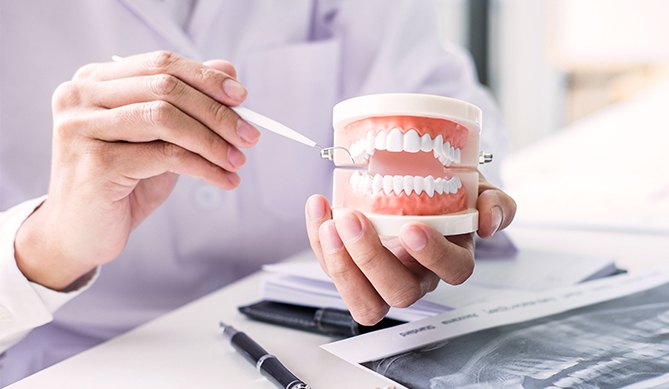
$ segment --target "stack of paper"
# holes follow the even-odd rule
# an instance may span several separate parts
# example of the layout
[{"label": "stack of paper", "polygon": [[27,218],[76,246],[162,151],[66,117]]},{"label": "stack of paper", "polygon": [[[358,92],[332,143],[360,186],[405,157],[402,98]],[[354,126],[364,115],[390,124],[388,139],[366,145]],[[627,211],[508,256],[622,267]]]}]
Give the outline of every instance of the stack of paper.
[{"label": "stack of paper", "polygon": [[[481,260],[477,260],[475,273],[464,285],[452,286],[442,282],[437,289],[406,309],[392,308],[387,316],[399,320],[412,321],[432,316],[457,308],[494,299],[519,297],[530,291],[538,291],[575,284],[585,280],[605,276],[615,272],[614,262],[609,258],[597,258],[526,250],[520,252],[513,257]],[[323,271],[310,250],[295,256],[284,263],[264,266],[264,270],[269,272],[263,284],[264,299],[299,305],[347,309],[333,283]]]}]

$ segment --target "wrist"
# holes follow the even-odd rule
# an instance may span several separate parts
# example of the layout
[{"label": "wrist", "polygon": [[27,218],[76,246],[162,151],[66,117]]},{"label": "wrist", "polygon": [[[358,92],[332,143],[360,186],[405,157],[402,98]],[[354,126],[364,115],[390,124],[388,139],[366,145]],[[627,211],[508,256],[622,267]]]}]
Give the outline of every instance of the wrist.
[{"label": "wrist", "polygon": [[40,206],[26,219],[17,232],[14,244],[14,250],[16,263],[19,269],[28,280],[53,290],[66,292],[75,281],[94,270],[95,266],[88,266],[68,260],[68,256],[64,252],[56,233],[50,232],[49,225],[44,207]]}]

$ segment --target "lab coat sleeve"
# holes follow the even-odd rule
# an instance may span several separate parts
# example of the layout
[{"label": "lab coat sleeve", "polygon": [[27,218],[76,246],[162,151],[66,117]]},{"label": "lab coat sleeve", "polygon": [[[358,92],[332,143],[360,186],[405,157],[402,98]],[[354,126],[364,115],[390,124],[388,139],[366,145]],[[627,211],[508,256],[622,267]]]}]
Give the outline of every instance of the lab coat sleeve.
[{"label": "lab coat sleeve", "polygon": [[93,273],[92,277],[86,278],[76,290],[67,292],[58,292],[29,281],[18,268],[15,258],[14,249],[14,243],[17,231],[30,214],[44,201],[44,197],[27,201],[8,210],[0,213],[0,353],[8,349],[26,335],[32,329],[52,321],[53,313],[64,304],[81,293],[93,283],[98,273],[98,269]]},{"label": "lab coat sleeve", "polygon": [[332,32],[342,42],[343,94],[347,97],[372,93],[409,92],[427,93],[458,98],[475,104],[483,110],[483,127],[481,139],[481,149],[494,154],[494,163],[480,167],[483,174],[494,184],[501,185],[499,170],[501,162],[508,149],[506,133],[499,111],[489,92],[478,82],[473,61],[466,50],[442,39],[439,12],[443,12],[437,5],[437,1],[393,0],[374,0],[362,2],[340,2],[337,14],[331,23]]}]

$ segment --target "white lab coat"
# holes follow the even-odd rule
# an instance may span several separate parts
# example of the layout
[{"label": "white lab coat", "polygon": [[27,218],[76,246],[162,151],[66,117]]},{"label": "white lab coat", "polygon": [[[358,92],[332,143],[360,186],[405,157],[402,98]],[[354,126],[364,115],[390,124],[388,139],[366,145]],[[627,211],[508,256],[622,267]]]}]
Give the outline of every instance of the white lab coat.
[{"label": "white lab coat", "polygon": [[469,58],[458,47],[440,44],[436,11],[431,1],[395,0],[338,1],[334,0],[198,0],[184,31],[155,0],[30,0],[20,1],[0,0],[0,211],[0,257],[0,351],[7,349],[33,328],[43,325],[6,352],[0,363],[0,386],[120,333],[258,269],[262,264],[280,259],[308,246],[303,221],[303,204],[310,193],[330,194],[332,165],[311,149],[264,132],[259,145],[247,152],[248,161],[241,173],[241,188],[225,192],[196,179],[181,177],[171,197],[134,232],[120,258],[102,268],[98,278],[85,288],[70,294],[57,293],[28,282],[15,267],[13,240],[20,225],[42,199],[17,204],[46,194],[49,180],[51,130],[50,98],[57,85],[70,78],[79,66],[90,62],[109,61],[112,55],[127,55],[159,49],[171,50],[199,60],[222,58],[232,61],[249,92],[247,106],[298,129],[321,144],[331,144],[331,107],[339,100],[361,94],[384,92],[424,92],[456,97],[476,103],[484,109],[483,147],[499,156],[504,153],[504,139],[494,105],[477,84]]}]

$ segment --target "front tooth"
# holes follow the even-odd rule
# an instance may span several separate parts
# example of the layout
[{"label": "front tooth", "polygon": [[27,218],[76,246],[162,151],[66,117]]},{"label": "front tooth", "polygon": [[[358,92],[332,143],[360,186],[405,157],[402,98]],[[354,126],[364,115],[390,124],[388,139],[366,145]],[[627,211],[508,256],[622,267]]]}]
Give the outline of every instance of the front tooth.
[{"label": "front tooth", "polygon": [[375,138],[370,131],[369,133],[368,131],[365,141],[365,150],[368,155],[369,155],[373,154],[375,147]]},{"label": "front tooth", "polygon": [[413,190],[413,184],[414,180],[412,176],[407,176],[409,175],[405,176],[404,177],[404,192],[405,192],[407,196],[411,194]]},{"label": "front tooth", "polygon": [[404,180],[403,176],[393,176],[393,189],[394,193],[398,196],[400,195],[404,187]]},{"label": "front tooth", "polygon": [[420,138],[417,133],[414,129],[410,129],[403,137],[403,151],[414,153],[419,151],[421,146]]},{"label": "front tooth", "polygon": [[383,179],[381,175],[380,174],[376,174],[373,179],[372,188],[372,193],[375,195],[382,190],[383,184]]},{"label": "front tooth", "polygon": [[433,143],[429,135],[430,134],[424,134],[421,138],[421,151],[428,152],[432,150]]},{"label": "front tooth", "polygon": [[424,180],[424,184],[425,188],[424,189],[426,193],[430,198],[433,197],[434,193],[435,185],[434,178],[431,176],[427,176]]},{"label": "front tooth", "polygon": [[445,182],[441,178],[437,178],[435,181],[435,192],[440,195],[443,193],[443,187]]},{"label": "front tooth", "polygon": [[419,195],[422,193],[424,185],[423,184],[423,178],[419,176],[415,176],[414,178],[413,176],[413,188],[417,195]]},{"label": "front tooth", "polygon": [[383,176],[383,190],[386,195],[390,195],[393,190],[393,177],[389,175],[385,175],[387,176]]},{"label": "front tooth", "polygon": [[433,144],[433,153],[435,157],[437,157],[443,153],[443,139],[442,135],[439,135],[434,139]]},{"label": "front tooth", "polygon": [[388,151],[394,152],[398,152],[402,151],[403,143],[403,137],[401,132],[399,128],[393,128],[388,135],[387,140],[386,147]]},{"label": "front tooth", "polygon": [[386,145],[387,137],[385,132],[381,131],[376,135],[375,141],[375,145],[374,146],[376,150],[386,150]]}]

